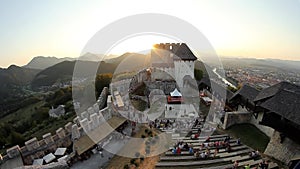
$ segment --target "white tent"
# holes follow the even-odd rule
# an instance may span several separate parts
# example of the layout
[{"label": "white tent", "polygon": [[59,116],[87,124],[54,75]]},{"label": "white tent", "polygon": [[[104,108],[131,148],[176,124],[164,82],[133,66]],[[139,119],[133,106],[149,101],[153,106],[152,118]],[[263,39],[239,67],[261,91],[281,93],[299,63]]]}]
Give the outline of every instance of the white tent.
[{"label": "white tent", "polygon": [[48,163],[52,161],[56,158],[52,153],[50,153],[43,157],[43,159],[44,159],[46,163]]},{"label": "white tent", "polygon": [[202,99],[206,102],[213,102],[211,101],[213,100],[208,97],[202,97]]},{"label": "white tent", "polygon": [[181,97],[182,95],[177,89],[176,87],[173,92],[170,92],[170,94],[172,97],[176,96],[174,97],[178,96],[176,97]]},{"label": "white tent", "polygon": [[58,159],[58,162],[65,161],[66,161],[66,160],[68,156],[69,155],[66,155]]},{"label": "white tent", "polygon": [[42,159],[36,159],[33,161],[33,165],[43,165],[43,161],[45,160]]},{"label": "white tent", "polygon": [[66,150],[66,148],[57,148],[54,154],[54,155],[59,156],[61,156],[65,154]]}]

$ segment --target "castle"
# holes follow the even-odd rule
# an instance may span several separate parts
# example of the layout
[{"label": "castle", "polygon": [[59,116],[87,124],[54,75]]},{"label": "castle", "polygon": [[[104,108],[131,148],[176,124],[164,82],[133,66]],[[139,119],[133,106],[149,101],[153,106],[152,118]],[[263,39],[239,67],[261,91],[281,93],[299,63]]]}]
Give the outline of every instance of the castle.
[{"label": "castle", "polygon": [[[194,79],[194,64],[197,59],[193,53],[185,43],[159,43],[161,44],[156,44],[154,45],[152,50],[151,51],[151,67],[160,69],[161,71],[166,73],[176,81],[179,88],[184,87],[185,83],[186,80],[190,79]],[[165,74],[164,77],[159,77],[159,74],[157,77],[158,79],[163,78],[165,79],[168,78]]]}]

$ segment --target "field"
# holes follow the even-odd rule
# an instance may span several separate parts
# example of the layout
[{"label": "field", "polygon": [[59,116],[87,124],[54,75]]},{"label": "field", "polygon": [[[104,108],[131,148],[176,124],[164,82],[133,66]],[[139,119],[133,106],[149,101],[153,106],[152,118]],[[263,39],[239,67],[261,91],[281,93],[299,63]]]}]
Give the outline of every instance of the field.
[{"label": "field", "polygon": [[249,124],[239,124],[232,126],[228,129],[224,131],[221,131],[227,133],[236,138],[240,138],[242,143],[246,145],[247,145],[255,150],[259,150],[260,152],[264,152],[269,142],[269,137],[267,136],[258,129],[253,125]]}]

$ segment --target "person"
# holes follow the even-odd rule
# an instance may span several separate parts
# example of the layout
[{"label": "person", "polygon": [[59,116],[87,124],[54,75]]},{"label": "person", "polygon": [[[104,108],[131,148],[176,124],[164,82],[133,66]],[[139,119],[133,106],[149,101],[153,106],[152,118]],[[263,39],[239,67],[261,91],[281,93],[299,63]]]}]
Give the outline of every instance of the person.
[{"label": "person", "polygon": [[268,169],[269,165],[267,159],[264,164],[265,168],[266,169]]},{"label": "person", "polygon": [[227,152],[230,153],[231,151],[231,147],[229,143],[226,148]]},{"label": "person", "polygon": [[253,157],[253,159],[256,155],[255,151],[252,151],[251,153],[251,157]]},{"label": "person", "polygon": [[192,154],[194,153],[194,151],[192,147],[189,148],[189,153]]},{"label": "person", "polygon": [[260,163],[259,164],[259,168],[261,169],[265,169],[265,161],[264,160]]},{"label": "person", "polygon": [[188,143],[185,143],[182,149],[186,150],[190,150],[189,149]]},{"label": "person", "polygon": [[218,152],[217,148],[214,152],[213,158],[214,157],[215,158],[217,156]]},{"label": "person", "polygon": [[237,160],[236,160],[233,165],[233,169],[237,169],[239,165]]},{"label": "person", "polygon": [[177,147],[177,154],[181,154],[181,148],[179,147]]},{"label": "person", "polygon": [[199,150],[198,152],[197,150],[194,154],[195,157],[198,158],[199,158],[200,154]]},{"label": "person", "polygon": [[255,151],[256,156],[259,156],[260,154],[258,150]]},{"label": "person", "polygon": [[205,153],[203,151],[200,156],[201,156],[202,159],[205,159],[206,157]]},{"label": "person", "polygon": [[176,154],[176,151],[177,153],[175,146],[172,150],[172,153],[175,154]]},{"label": "person", "polygon": [[205,142],[209,142],[210,141],[210,137],[208,136],[205,141]]},{"label": "person", "polygon": [[100,156],[103,158],[104,156],[102,151],[99,151]]},{"label": "person", "polygon": [[246,169],[250,169],[250,164],[247,164],[243,167]]},{"label": "person", "polygon": [[217,147],[214,152],[214,157],[216,157],[219,152],[219,148]]},{"label": "person", "polygon": [[211,151],[210,153],[210,149],[207,148],[205,152],[206,156],[209,157],[210,157]]},{"label": "person", "polygon": [[218,148],[219,146],[219,141],[216,141],[215,143],[215,147]]},{"label": "person", "polygon": [[184,143],[179,143],[178,147],[181,149],[182,149],[184,145],[182,144]]},{"label": "person", "polygon": [[239,145],[241,144],[240,138],[238,138],[236,142],[238,146]]}]

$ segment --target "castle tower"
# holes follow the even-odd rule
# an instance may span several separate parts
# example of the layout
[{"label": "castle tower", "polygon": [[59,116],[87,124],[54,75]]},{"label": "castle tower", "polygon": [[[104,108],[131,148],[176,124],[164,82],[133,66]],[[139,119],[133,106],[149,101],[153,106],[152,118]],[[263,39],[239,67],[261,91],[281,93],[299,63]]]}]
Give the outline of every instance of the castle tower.
[{"label": "castle tower", "polygon": [[161,70],[166,72],[169,74],[176,80],[177,84],[180,88],[184,86],[184,79],[190,78],[194,79],[194,63],[197,59],[190,49],[189,48],[185,43],[159,43],[161,44],[156,44],[154,45],[154,49],[151,50],[151,66],[154,67],[161,69]]}]

